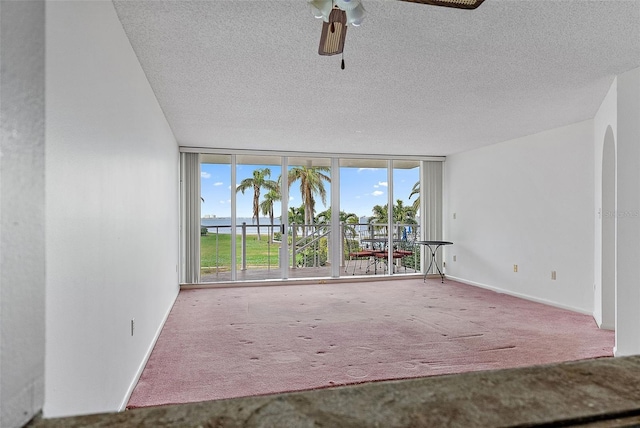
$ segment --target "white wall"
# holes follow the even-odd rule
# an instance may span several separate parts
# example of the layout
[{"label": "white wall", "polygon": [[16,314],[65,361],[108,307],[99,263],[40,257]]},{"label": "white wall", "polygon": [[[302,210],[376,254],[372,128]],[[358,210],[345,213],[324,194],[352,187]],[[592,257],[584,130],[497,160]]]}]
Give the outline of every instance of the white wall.
[{"label": "white wall", "polygon": [[0,427],[20,427],[42,408],[44,394],[45,270],[44,156],[45,132],[44,116],[45,48],[44,32],[45,12],[44,2],[0,2],[0,91],[2,98],[0,105],[1,130],[0,155]]},{"label": "white wall", "polygon": [[640,67],[617,76],[617,218],[616,247],[617,251],[616,306],[616,356],[640,354],[640,273],[640,99]]},{"label": "white wall", "polygon": [[[165,318],[178,292],[178,149],[177,144],[109,0],[88,2],[47,2],[46,15],[46,249],[47,263],[45,399],[44,416],[49,417],[119,410],[125,405]],[[130,321],[135,318],[135,333],[132,337]]]},{"label": "white wall", "polygon": [[[593,124],[591,120],[448,157],[445,166],[445,239],[455,243],[446,249],[445,256],[447,275],[471,283],[590,314],[593,308],[594,200],[593,193],[594,185]],[[557,271],[557,280],[551,280],[551,270]],[[513,264],[518,264],[518,273],[513,272]]]}]

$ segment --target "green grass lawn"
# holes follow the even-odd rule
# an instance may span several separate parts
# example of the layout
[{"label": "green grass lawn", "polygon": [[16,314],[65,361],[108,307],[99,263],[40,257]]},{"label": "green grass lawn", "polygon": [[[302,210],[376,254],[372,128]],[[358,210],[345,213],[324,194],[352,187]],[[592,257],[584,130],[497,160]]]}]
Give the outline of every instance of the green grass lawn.
[{"label": "green grass lawn", "polygon": [[[220,271],[228,271],[231,267],[231,234],[208,234],[201,237],[201,268],[203,272],[214,271],[217,266]],[[261,235],[261,240],[257,240],[257,235],[247,235],[246,249],[247,259],[247,267],[257,267],[278,266],[279,262],[279,243],[269,243],[268,235]],[[241,251],[242,236],[236,236],[237,254],[236,262],[239,267],[242,262],[242,249]]]},{"label": "green grass lawn", "polygon": [[[231,270],[231,234],[208,234],[201,237],[201,273],[211,273]],[[264,234],[259,241],[256,235],[247,235],[246,251],[248,268],[275,267],[279,265],[279,242],[269,243],[268,235]],[[242,238],[239,234],[236,238],[237,244],[237,253],[236,262],[239,269],[242,263]],[[309,258],[309,266],[313,265],[312,257],[315,253],[313,249],[309,249],[306,253],[297,255],[297,260],[299,264],[305,257]],[[323,264],[327,258],[327,243],[325,237],[318,251]],[[413,257],[405,257],[402,263],[409,267],[414,267]],[[419,248],[414,248],[414,257],[419,260]]]}]

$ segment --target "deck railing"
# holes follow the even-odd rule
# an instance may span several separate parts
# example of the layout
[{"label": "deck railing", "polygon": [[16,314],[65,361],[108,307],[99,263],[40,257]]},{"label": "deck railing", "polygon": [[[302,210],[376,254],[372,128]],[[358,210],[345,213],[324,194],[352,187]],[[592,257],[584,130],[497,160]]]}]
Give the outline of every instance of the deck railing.
[{"label": "deck railing", "polygon": [[[332,248],[331,241],[336,236],[340,238],[341,266],[344,266],[347,246],[344,241],[345,237],[344,228],[350,228],[353,233],[349,235],[356,240],[358,246],[363,246],[363,239],[370,238],[388,237],[388,225],[373,223],[342,223],[338,235],[332,234],[331,226],[327,224],[290,224],[283,237],[280,225],[260,225],[261,234],[267,241],[267,253],[262,257],[252,257],[252,266],[249,266],[247,253],[248,235],[257,235],[258,225],[243,222],[238,226],[240,239],[236,254],[239,255],[239,268],[243,271],[253,267],[273,269],[282,267],[280,257],[281,239],[289,239],[289,253],[287,259],[287,267],[292,268],[319,267],[327,265],[331,259],[330,250]],[[202,225],[201,230],[203,235],[216,236],[213,251],[208,250],[209,256],[202,256],[201,269],[208,273],[217,273],[231,270],[231,257],[230,246],[225,248],[229,253],[221,253],[220,239],[222,235],[231,236],[231,225],[220,225],[210,226]],[[405,266],[417,271],[420,265],[419,248],[413,243],[420,238],[419,225],[397,223],[392,226],[394,246],[412,250],[414,255],[401,258],[401,266]]]}]

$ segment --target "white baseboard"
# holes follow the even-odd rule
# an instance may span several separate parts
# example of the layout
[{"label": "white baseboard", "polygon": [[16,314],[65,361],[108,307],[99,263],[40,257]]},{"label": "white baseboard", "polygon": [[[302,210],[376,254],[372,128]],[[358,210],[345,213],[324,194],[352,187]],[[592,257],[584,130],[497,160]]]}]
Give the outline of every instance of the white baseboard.
[{"label": "white baseboard", "polygon": [[126,410],[126,407],[135,388],[144,370],[164,326],[179,294],[179,291],[175,296],[165,313],[161,323],[158,327],[152,340],[145,354],[145,356],[141,362],[131,383],[118,409],[119,412]]},{"label": "white baseboard", "polygon": [[539,298],[525,294],[516,292],[498,287],[493,286],[453,276],[447,275],[446,278],[459,282],[478,287],[491,290],[501,294],[505,294],[531,301],[567,310],[574,312],[593,316],[593,313],[583,309],[558,303],[553,301]]}]

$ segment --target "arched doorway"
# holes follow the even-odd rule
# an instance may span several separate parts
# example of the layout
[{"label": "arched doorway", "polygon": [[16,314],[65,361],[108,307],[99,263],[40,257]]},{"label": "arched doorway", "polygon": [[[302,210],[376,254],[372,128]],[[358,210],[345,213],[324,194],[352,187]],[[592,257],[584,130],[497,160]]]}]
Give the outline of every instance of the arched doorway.
[{"label": "arched doorway", "polygon": [[605,135],[603,148],[602,167],[602,209],[601,213],[602,227],[601,267],[602,301],[602,328],[609,329],[615,329],[615,310],[616,304],[615,300],[616,278],[616,223],[617,219],[616,208],[616,152],[614,135],[611,127],[609,125]]}]

